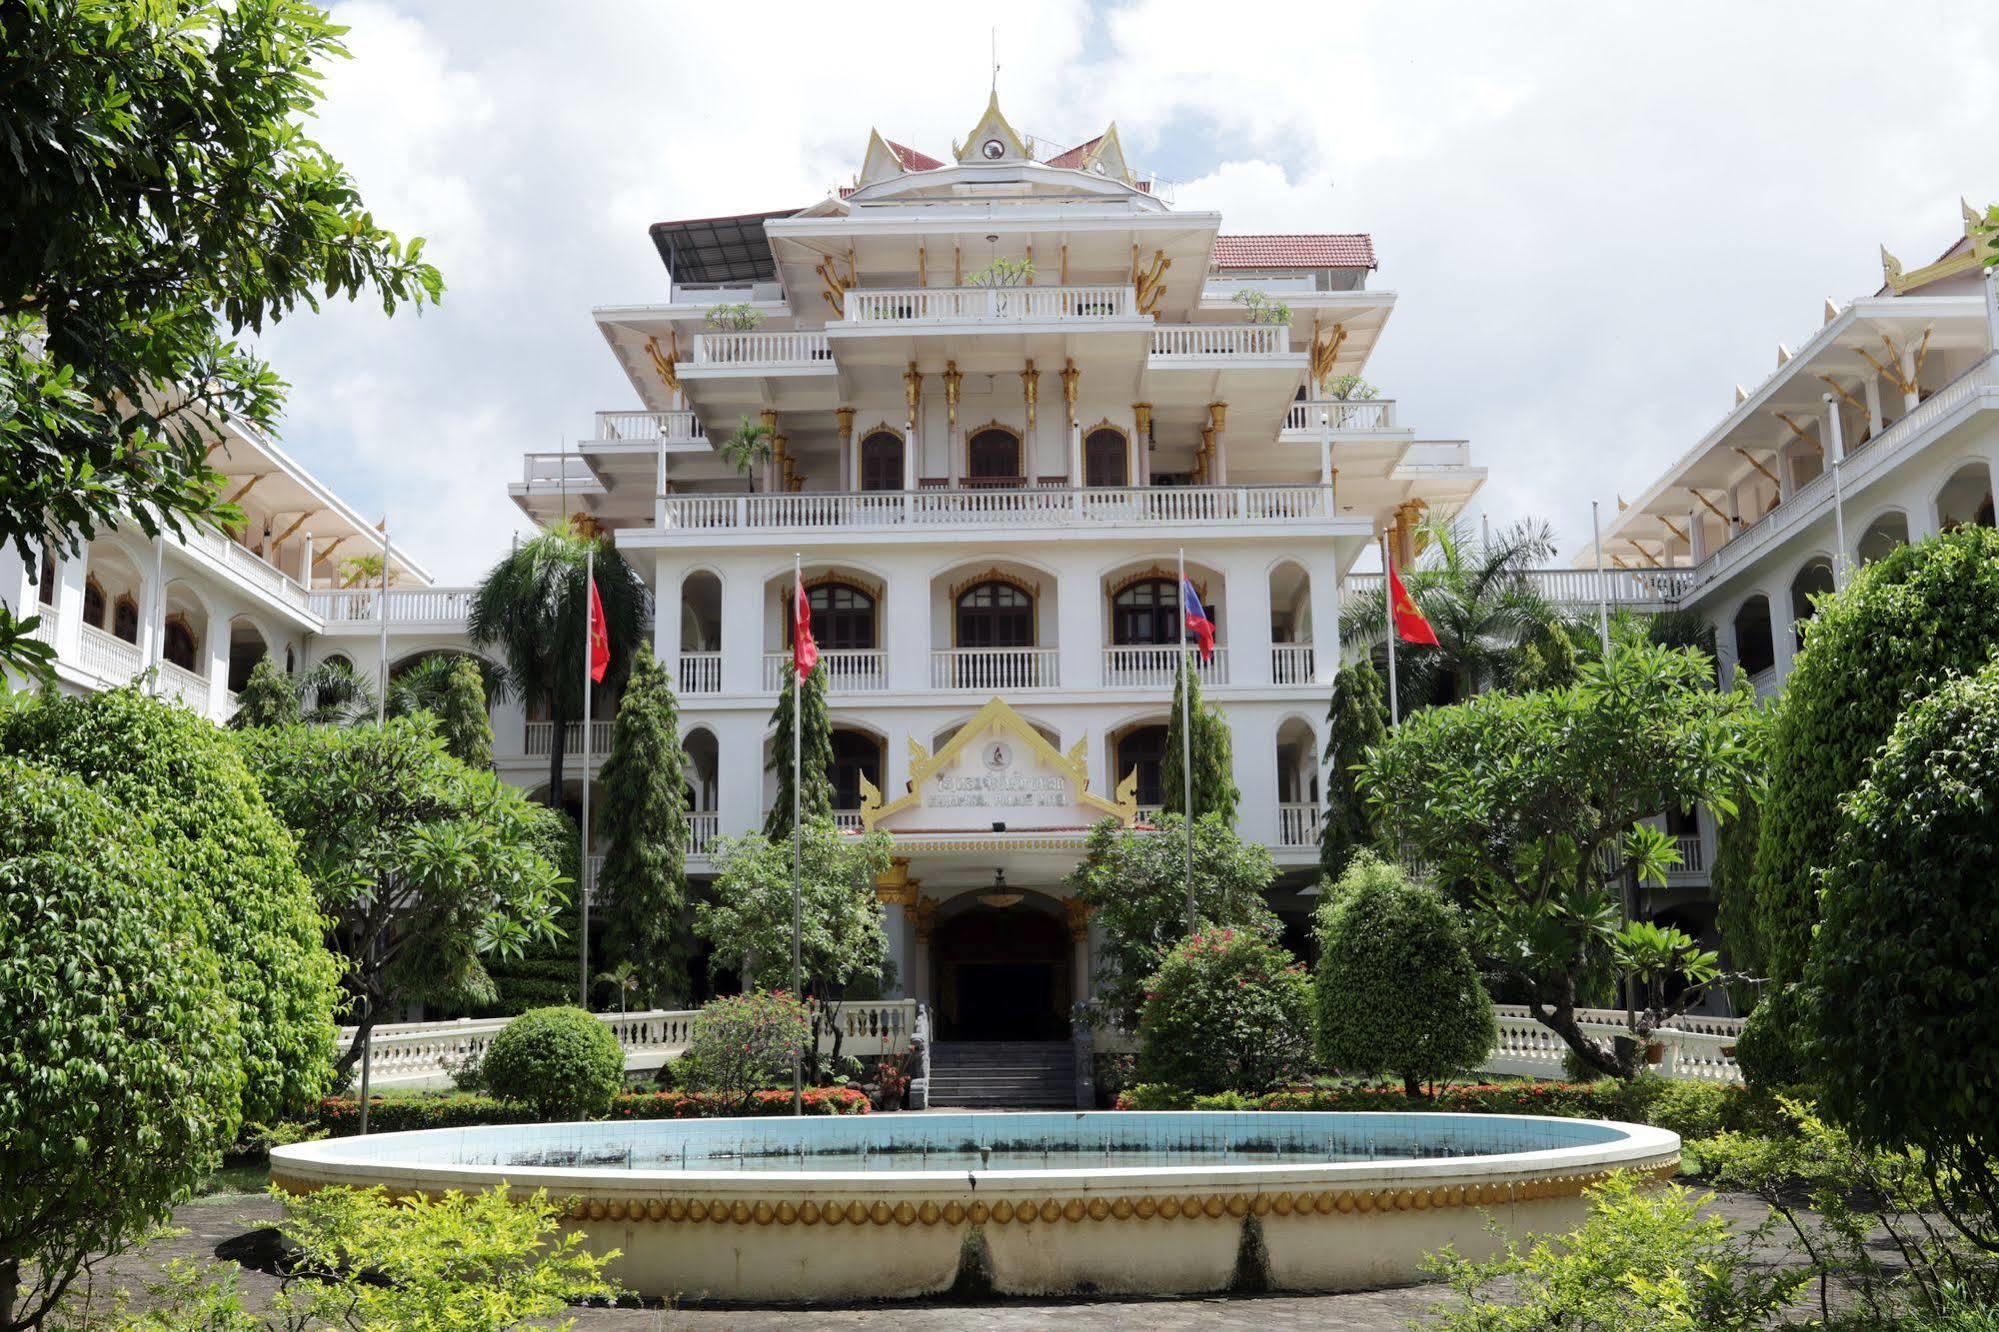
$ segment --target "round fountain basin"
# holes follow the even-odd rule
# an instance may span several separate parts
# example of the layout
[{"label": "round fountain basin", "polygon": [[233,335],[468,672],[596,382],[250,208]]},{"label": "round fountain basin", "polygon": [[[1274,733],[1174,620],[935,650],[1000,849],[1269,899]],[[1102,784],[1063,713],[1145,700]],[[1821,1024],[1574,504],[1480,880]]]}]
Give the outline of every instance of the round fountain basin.
[{"label": "round fountain basin", "polygon": [[1679,1168],[1679,1137],[1658,1128],[1601,1121],[1494,1115],[1167,1112],[907,1115],[839,1118],[600,1122],[442,1129],[317,1141],[272,1150],[272,1181],[289,1190],[381,1185],[396,1193],[474,1191],[505,1183],[517,1196],[545,1188],[597,1251],[619,1250],[611,1274],[638,1294],[699,1302],[833,1302],[955,1294],[1188,1293],[1233,1289],[1340,1290],[1407,1282],[1420,1276],[1423,1256],[1448,1244],[1473,1257],[1493,1251],[1488,1215],[1511,1234],[1567,1230],[1583,1217],[1582,1191],[1615,1169],[1669,1176]]}]

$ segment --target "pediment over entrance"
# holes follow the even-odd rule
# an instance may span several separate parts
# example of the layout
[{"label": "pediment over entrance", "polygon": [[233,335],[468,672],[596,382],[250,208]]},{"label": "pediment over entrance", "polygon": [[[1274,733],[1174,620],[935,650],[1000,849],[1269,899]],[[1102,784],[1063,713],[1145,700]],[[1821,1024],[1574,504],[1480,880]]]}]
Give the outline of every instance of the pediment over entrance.
[{"label": "pediment over entrance", "polygon": [[864,827],[900,833],[991,832],[994,824],[1004,824],[1006,833],[1087,829],[1109,816],[1129,825],[1136,820],[1135,771],[1120,785],[1113,800],[1089,791],[1085,739],[1064,754],[1024,720],[1003,699],[994,697],[940,748],[928,754],[916,740],[910,740],[911,771],[908,791],[895,801],[883,802],[882,793],[863,780],[861,816]]}]

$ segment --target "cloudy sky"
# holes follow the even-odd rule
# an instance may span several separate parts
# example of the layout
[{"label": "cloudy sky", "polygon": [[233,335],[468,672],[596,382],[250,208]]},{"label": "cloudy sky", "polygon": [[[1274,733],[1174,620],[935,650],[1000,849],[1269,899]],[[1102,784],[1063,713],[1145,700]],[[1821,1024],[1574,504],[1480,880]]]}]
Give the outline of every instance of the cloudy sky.
[{"label": "cloudy sky", "polygon": [[1958,199],[1999,200],[1999,7],[1985,0],[1704,3],[1210,3],[1158,0],[1106,5],[1022,0],[999,11],[929,3],[759,4],[359,0],[333,6],[354,57],[330,70],[318,137],[352,169],[378,219],[426,240],[450,288],[441,308],[387,320],[364,303],[287,323],[265,345],[294,388],[284,436],[293,451],[371,516],[380,514],[442,582],[474,580],[521,522],[503,492],[526,449],[555,449],[590,429],[590,412],[637,405],[587,315],[592,306],[661,298],[666,282],[645,230],[655,220],[804,206],[855,171],[870,127],[941,157],[984,107],[995,13],[1002,102],[1014,124],[1046,145],[1080,142],[1115,118],[1133,164],[1175,182],[1178,206],[1221,210],[1226,231],[1367,230],[1399,305],[1368,372],[1425,438],[1467,438],[1491,474],[1481,505],[1496,520],[1533,515],[1554,521],[1567,554],[1588,537],[1589,499],[1637,492],[1775,365],[1776,345],[1810,335],[1827,295],[1843,301],[1878,287],[1881,242],[1914,268],[1957,236]]}]

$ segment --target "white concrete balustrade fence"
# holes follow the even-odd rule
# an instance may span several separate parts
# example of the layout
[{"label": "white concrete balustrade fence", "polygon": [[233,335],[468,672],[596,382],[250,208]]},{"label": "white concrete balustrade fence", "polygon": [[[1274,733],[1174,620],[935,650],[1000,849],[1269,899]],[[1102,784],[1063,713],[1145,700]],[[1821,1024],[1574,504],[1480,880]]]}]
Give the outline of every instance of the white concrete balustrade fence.
[{"label": "white concrete balustrade fence", "polygon": [[385,596],[379,588],[360,588],[314,591],[309,608],[329,625],[344,623],[372,623],[385,613],[390,623],[438,622],[459,625],[467,618],[476,589],[471,587],[440,587],[398,588],[391,586]]},{"label": "white concrete balustrade fence", "polygon": [[911,289],[859,289],[847,291],[843,299],[845,319],[858,323],[933,323],[966,324],[1104,320],[1132,316],[1137,302],[1130,286],[980,287],[965,286]]},{"label": "white concrete balustrade fence", "polygon": [[[1612,606],[1658,609],[1670,608],[1690,584],[1692,573],[1686,570],[1606,570],[1600,575],[1592,569],[1549,568],[1524,571],[1523,576],[1545,600],[1569,607],[1595,607],[1600,597]],[[1382,575],[1378,573],[1349,573],[1343,584],[1343,599],[1349,603],[1366,598],[1382,600]]]},{"label": "white concrete balustrade fence", "polygon": [[[1662,1048],[1662,1058],[1653,1071],[1668,1078],[1737,1083],[1743,1079],[1732,1055],[1745,1019],[1683,1013],[1652,1036]],[[1500,1041],[1481,1070],[1488,1073],[1563,1079],[1563,1057],[1569,1047],[1523,1006],[1496,1005]],[[1627,1030],[1623,1009],[1579,1009],[1576,1014],[1579,1025],[1592,1034],[1611,1038]]]},{"label": "white concrete balustrade fence", "polygon": [[[1164,645],[1116,646],[1103,648],[1103,686],[1109,688],[1174,688],[1183,658],[1181,650],[1177,644]],[[1188,655],[1194,662],[1196,676],[1205,688],[1229,683],[1228,646],[1217,646],[1211,658],[1204,663],[1190,638]]]},{"label": "white concrete balustrade fence", "polygon": [[[886,654],[884,650],[821,650],[818,661],[826,674],[827,689],[831,693],[877,692],[887,689]],[[779,692],[783,687],[787,673],[794,668],[791,651],[767,652],[764,657],[763,688],[764,692]]]},{"label": "white concrete balustrade fence", "polygon": [[1156,358],[1263,357],[1285,355],[1290,352],[1288,324],[1269,325],[1198,325],[1161,327],[1153,331],[1151,353]]},{"label": "white concrete balustrade fence", "polygon": [[674,411],[601,411],[596,413],[596,440],[606,442],[678,442],[691,443],[706,439],[700,424],[693,411],[678,410]]},{"label": "white concrete balustrade fence", "polygon": [[909,491],[660,496],[655,503],[655,520],[663,531],[829,531],[843,535],[883,528],[1042,527],[1081,528],[1130,525],[1171,526],[1310,521],[1335,516],[1330,486],[1294,485],[1286,486],[1069,487],[928,489]]},{"label": "white concrete balustrade fence", "polygon": [[1293,431],[1317,431],[1323,416],[1326,426],[1333,431],[1381,431],[1395,428],[1395,401],[1391,399],[1306,401],[1294,403],[1288,410],[1284,428]]},{"label": "white concrete balustrade fence", "polygon": [[823,366],[829,373],[833,367],[829,342],[825,332],[741,332],[731,333],[697,334],[694,339],[694,366],[769,367]]},{"label": "white concrete balustrade fence", "polygon": [[[452,1069],[484,1057],[493,1040],[511,1019],[501,1018],[378,1026],[371,1036],[371,1089],[440,1089],[452,1086]],[[628,1072],[652,1071],[686,1051],[699,1010],[645,1010],[625,1014],[593,1013],[616,1036],[625,1053]],[[912,1000],[844,1002],[836,1011],[841,1053],[862,1058],[906,1051],[915,1026],[916,1004]],[[355,1029],[343,1028],[339,1039],[343,1050],[353,1043]],[[833,1032],[821,1032],[820,1051],[832,1052]]]},{"label": "white concrete balustrade fence", "polygon": [[932,650],[930,687],[940,689],[1001,690],[1054,687],[1057,682],[1057,648],[983,648]]}]

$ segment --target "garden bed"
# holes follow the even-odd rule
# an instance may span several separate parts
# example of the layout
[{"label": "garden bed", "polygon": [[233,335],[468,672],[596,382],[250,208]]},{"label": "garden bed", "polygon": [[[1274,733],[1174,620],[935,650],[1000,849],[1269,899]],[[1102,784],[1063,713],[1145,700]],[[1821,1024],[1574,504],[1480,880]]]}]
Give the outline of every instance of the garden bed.
[{"label": "garden bed", "polygon": [[[379,1132],[540,1122],[534,1108],[474,1093],[413,1096],[370,1097],[369,1130]],[[787,1088],[754,1092],[749,1107],[714,1094],[668,1091],[623,1093],[617,1096],[605,1118],[620,1120],[678,1119],[789,1115],[793,1096]],[[807,1088],[803,1094],[803,1110],[806,1115],[846,1115],[871,1113],[871,1101],[862,1090],[849,1086]],[[348,1136],[358,1131],[359,1101],[351,1097],[328,1097],[319,1102],[309,1121],[331,1136]]]}]

